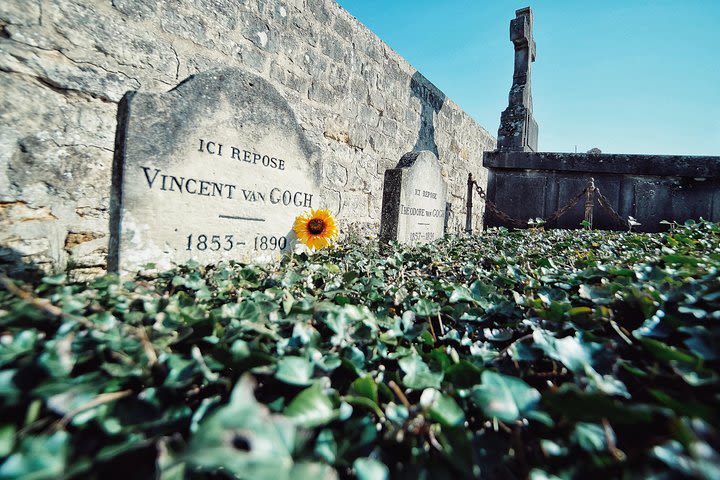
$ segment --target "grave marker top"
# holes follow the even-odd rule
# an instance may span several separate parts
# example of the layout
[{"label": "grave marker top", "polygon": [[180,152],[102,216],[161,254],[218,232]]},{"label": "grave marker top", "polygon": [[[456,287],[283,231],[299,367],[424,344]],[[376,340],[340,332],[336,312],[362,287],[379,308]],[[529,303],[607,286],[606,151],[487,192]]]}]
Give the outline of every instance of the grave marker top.
[{"label": "grave marker top", "polygon": [[537,151],[537,140],[538,128],[535,120],[532,115],[531,70],[531,63],[535,61],[536,53],[536,46],[532,34],[533,18],[530,6],[516,11],[516,18],[510,21],[510,38],[514,45],[515,55],[513,82],[509,96],[509,107],[501,114],[501,123],[498,133],[497,147],[499,151]]}]

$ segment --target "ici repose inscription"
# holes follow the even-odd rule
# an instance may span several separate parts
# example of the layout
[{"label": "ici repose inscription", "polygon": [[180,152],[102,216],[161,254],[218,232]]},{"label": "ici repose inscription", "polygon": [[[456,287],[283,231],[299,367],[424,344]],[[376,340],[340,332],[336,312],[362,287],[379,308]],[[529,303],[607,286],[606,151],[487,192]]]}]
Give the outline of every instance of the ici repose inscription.
[{"label": "ici repose inscription", "polygon": [[295,216],[310,208],[318,208],[318,187],[315,178],[313,152],[294,119],[294,113],[276,90],[261,78],[231,68],[195,75],[166,94],[127,93],[120,105],[114,169],[109,262],[111,269],[130,274],[150,262],[163,269],[193,259],[205,264],[222,260],[261,261],[269,259],[292,247],[295,241],[292,226]]}]

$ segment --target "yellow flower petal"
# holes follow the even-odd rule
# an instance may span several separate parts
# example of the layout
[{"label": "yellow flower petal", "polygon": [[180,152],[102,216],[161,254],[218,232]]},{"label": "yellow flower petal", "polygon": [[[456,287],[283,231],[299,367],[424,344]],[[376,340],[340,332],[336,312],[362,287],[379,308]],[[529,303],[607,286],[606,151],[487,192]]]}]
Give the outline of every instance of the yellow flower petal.
[{"label": "yellow flower petal", "polygon": [[335,221],[328,209],[323,209],[319,210],[312,210],[308,213],[298,216],[294,221],[293,229],[300,242],[313,249],[320,249],[329,246],[337,236],[338,232]]}]

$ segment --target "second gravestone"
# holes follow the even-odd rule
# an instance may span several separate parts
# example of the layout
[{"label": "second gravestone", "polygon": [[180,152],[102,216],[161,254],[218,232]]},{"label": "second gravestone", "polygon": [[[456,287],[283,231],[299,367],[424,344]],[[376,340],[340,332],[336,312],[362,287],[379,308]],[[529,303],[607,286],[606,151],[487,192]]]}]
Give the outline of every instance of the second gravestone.
[{"label": "second gravestone", "polygon": [[447,190],[447,186],[442,176],[440,162],[431,151],[420,151],[405,154],[395,169],[388,169],[385,173],[380,235],[381,241],[396,240],[405,244],[426,243],[442,237],[444,233]]},{"label": "second gravestone", "polygon": [[124,97],[119,107],[112,191],[109,266],[112,271],[131,274],[149,262],[162,270],[191,259],[207,265],[222,260],[259,261],[272,258],[293,247],[295,237],[292,228],[295,217],[311,208],[321,208],[313,150],[296,121],[294,113],[276,89],[259,77],[234,69],[226,69],[202,73],[191,77],[169,92],[158,94],[131,92]]}]

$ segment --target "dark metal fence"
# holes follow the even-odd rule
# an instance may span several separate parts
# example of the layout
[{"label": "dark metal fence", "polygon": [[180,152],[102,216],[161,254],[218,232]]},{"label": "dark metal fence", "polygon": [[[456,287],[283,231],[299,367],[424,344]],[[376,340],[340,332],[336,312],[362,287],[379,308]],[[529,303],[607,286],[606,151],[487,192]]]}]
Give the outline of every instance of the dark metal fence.
[{"label": "dark metal fence", "polygon": [[558,220],[576,205],[584,196],[585,200],[583,226],[588,229],[592,229],[594,208],[597,203],[610,217],[617,228],[630,230],[633,226],[629,219],[624,219],[613,209],[608,200],[595,185],[594,179],[590,177],[587,187],[579,192],[566,203],[546,218],[535,218],[526,220],[514,218],[499,209],[493,202],[488,199],[485,191],[473,178],[471,172],[468,176],[466,210],[466,223],[465,230],[467,234],[472,234],[473,198],[475,192],[485,204],[484,225],[489,215],[493,215],[504,226],[515,228],[526,228],[538,225],[551,228],[555,226]]}]

